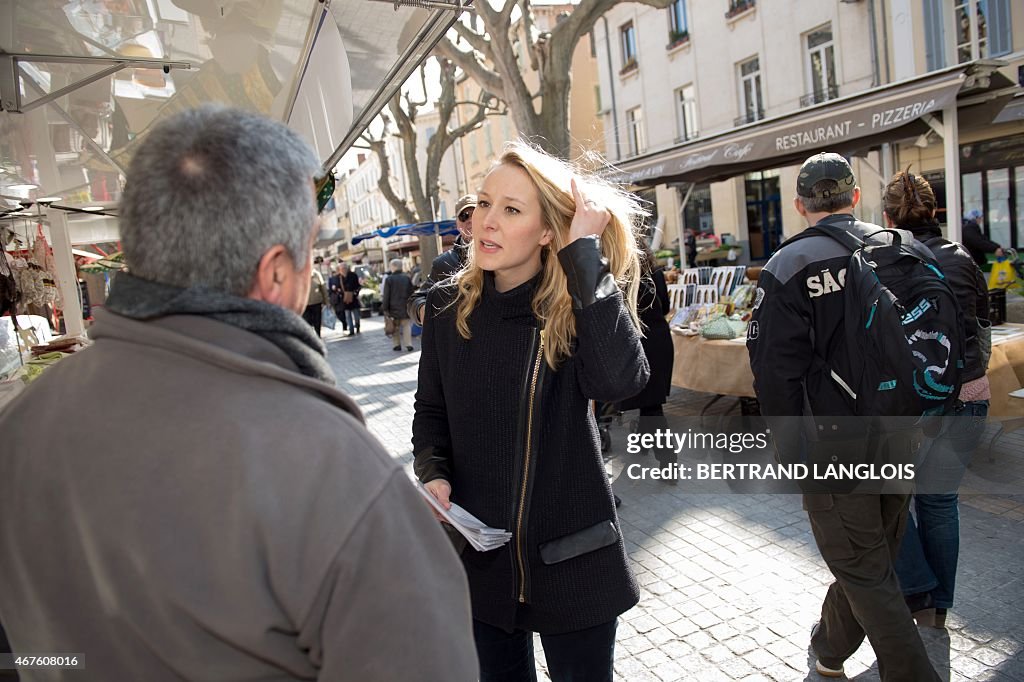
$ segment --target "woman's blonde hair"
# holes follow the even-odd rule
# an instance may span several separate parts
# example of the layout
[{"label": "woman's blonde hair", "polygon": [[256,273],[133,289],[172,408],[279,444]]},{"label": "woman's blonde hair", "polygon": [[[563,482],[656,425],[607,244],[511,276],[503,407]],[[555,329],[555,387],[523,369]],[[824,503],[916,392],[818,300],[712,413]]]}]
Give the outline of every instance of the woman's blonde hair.
[{"label": "woman's blonde hair", "polygon": [[[545,331],[544,353],[547,364],[554,370],[569,355],[572,342],[576,335],[575,320],[565,274],[554,255],[568,244],[569,227],[577,209],[569,181],[574,178],[582,195],[610,212],[610,222],[601,237],[601,250],[609,262],[609,268],[624,294],[627,309],[637,329],[641,329],[636,309],[640,272],[636,238],[644,212],[638,199],[596,176],[523,142],[508,142],[492,169],[502,165],[518,167],[526,172],[537,190],[544,224],[552,233],[552,240],[542,252],[542,276],[533,296],[532,309]],[[456,307],[456,327],[465,340],[471,337],[468,319],[480,300],[484,284],[484,271],[475,263],[474,248],[469,248],[466,267],[456,275],[457,293],[453,303]]]}]

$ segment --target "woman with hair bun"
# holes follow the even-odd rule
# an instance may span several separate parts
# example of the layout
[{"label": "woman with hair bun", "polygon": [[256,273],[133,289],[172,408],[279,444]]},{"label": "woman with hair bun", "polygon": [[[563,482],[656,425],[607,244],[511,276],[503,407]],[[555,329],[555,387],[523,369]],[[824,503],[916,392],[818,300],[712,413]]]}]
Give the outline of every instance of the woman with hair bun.
[{"label": "woman with hair bun", "polygon": [[552,680],[611,681],[617,616],[637,603],[640,592],[630,570],[603,461],[591,401],[618,402],[643,390],[649,376],[636,310],[639,270],[635,235],[642,213],[636,198],[524,143],[511,143],[485,177],[473,218],[474,239],[465,268],[428,294],[413,429],[416,475],[445,508],[454,501],[490,526],[511,531],[511,542],[487,553],[468,548],[461,552],[471,591],[475,638],[483,681],[536,680],[532,633],[540,634]]},{"label": "woman with hair bun", "polygon": [[916,477],[918,487],[913,499],[914,516],[908,516],[907,526],[895,567],[909,608],[920,624],[944,628],[948,608],[952,608],[959,549],[958,485],[984,430],[990,396],[985,338],[989,331],[987,286],[984,277],[964,246],[944,239],[935,217],[936,202],[933,190],[925,179],[910,172],[909,168],[894,175],[885,188],[883,202],[887,226],[910,231],[931,250],[959,302],[963,316],[966,350],[963,384],[953,412],[944,417],[939,434],[922,448],[923,456]]}]

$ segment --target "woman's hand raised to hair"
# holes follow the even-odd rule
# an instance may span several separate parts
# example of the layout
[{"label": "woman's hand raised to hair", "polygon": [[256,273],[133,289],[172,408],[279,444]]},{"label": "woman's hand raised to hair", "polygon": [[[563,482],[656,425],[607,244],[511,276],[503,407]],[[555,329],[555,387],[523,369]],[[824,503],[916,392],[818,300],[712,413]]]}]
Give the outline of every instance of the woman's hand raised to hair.
[{"label": "woman's hand raised to hair", "polygon": [[567,245],[582,237],[593,236],[601,236],[609,223],[611,215],[607,209],[598,205],[594,200],[584,196],[573,179],[570,184],[576,206],[576,210],[570,226]]}]

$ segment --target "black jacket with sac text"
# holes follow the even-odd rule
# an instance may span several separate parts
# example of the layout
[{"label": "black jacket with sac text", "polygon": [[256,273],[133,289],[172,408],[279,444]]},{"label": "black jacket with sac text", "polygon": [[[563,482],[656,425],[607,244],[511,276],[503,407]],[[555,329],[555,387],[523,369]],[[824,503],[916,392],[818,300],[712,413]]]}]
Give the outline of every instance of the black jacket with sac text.
[{"label": "black jacket with sac text", "polygon": [[[828,348],[833,335],[844,333],[844,290],[846,273],[851,251],[827,235],[801,233],[784,243],[767,262],[760,275],[753,314],[748,329],[747,344],[754,380],[754,386],[764,417],[804,415],[804,387],[812,414],[838,416],[850,415],[837,383],[818,376],[824,364],[814,362],[818,349]],[[851,229],[861,237],[884,228],[857,221]],[[844,218],[849,214],[835,214]]]},{"label": "black jacket with sac text", "polygon": [[639,334],[601,254],[597,237],[575,240],[558,254],[572,296],[577,334],[572,354],[554,371],[542,360],[543,327],[532,313],[532,297],[540,276],[508,292],[497,292],[492,275],[485,272],[485,289],[469,320],[472,339],[463,339],[456,329],[452,287],[435,286],[428,296],[413,427],[416,476],[423,482],[445,478],[452,486],[451,499],[491,526],[512,531],[512,540],[501,548],[483,553],[467,547],[461,555],[470,583],[474,618],[507,630],[518,628],[549,634],[574,631],[609,622],[638,602],[638,587],[630,571],[602,458],[597,425],[588,401],[616,402],[640,392],[650,375]]}]

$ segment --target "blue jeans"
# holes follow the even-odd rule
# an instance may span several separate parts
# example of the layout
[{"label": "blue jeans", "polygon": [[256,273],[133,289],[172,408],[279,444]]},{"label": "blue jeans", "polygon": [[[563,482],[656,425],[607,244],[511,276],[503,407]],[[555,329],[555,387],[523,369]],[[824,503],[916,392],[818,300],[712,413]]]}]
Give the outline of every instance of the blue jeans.
[{"label": "blue jeans", "polygon": [[[578,631],[555,635],[540,635],[551,679],[555,682],[612,682],[615,635],[617,620]],[[480,682],[537,682],[533,643],[533,633],[521,630],[509,632],[474,619],[474,637],[481,669]]]},{"label": "blue jeans", "polygon": [[361,314],[359,309],[346,308],[344,312],[347,328],[352,331],[359,330],[360,326]]},{"label": "blue jeans", "polygon": [[931,592],[937,608],[952,609],[959,550],[959,523],[957,486],[984,431],[989,405],[987,400],[961,403],[950,417],[945,417],[941,431],[926,447],[924,458],[918,469],[919,490],[925,491],[914,495],[912,507],[914,514],[908,517],[905,534],[894,566],[904,595]]}]

